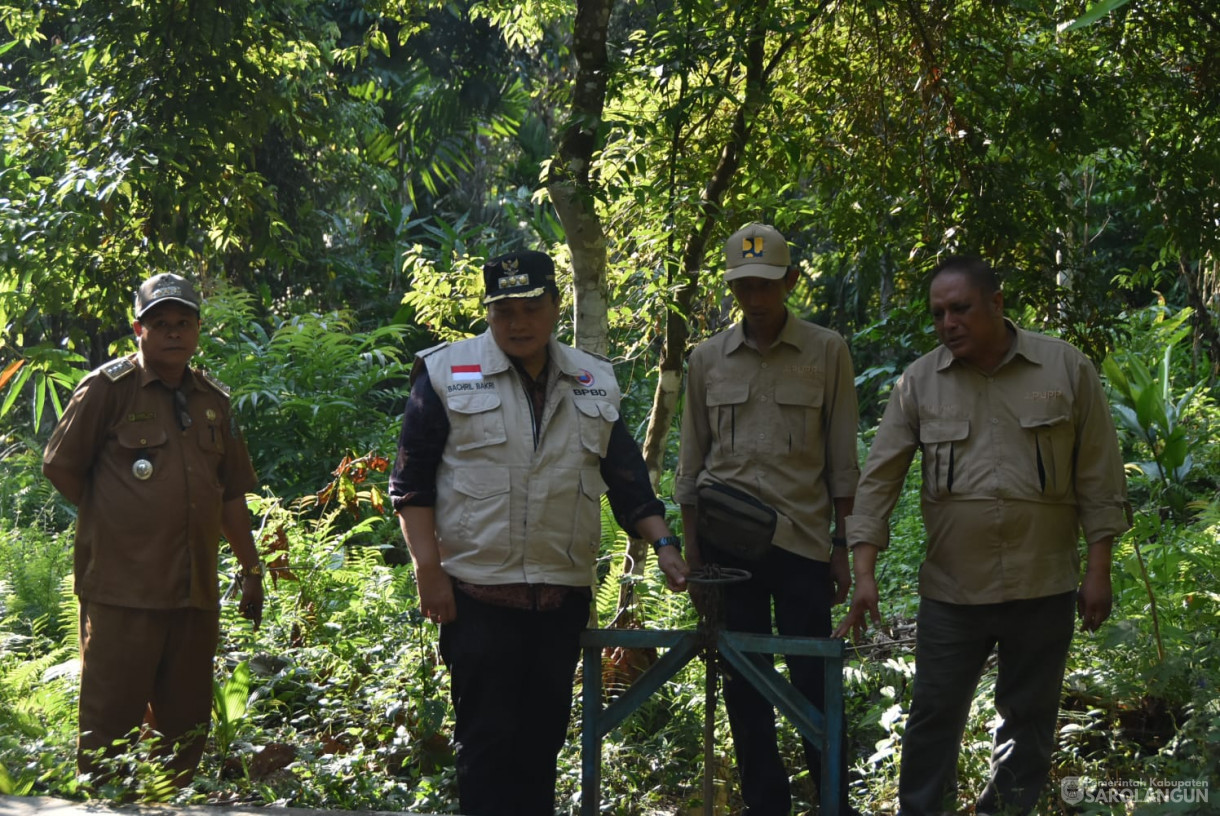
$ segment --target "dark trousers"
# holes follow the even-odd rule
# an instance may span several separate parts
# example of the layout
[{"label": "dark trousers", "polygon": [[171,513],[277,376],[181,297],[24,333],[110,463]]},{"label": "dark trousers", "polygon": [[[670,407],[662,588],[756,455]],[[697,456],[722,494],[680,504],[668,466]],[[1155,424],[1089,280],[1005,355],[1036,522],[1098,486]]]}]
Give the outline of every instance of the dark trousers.
[{"label": "dark trousers", "polygon": [[[703,560],[750,571],[752,578],[747,581],[728,585],[724,596],[726,630],[771,635],[773,603],[775,631],[782,635],[809,637],[829,637],[832,591],[828,563],[815,561],[775,547],[758,561],[743,561],[703,543]],[[725,673],[724,694],[746,810],[748,816],[787,816],[791,809],[790,783],[778,750],[775,709],[752,685],[731,668]],[[785,656],[790,681],[799,692],[824,712],[824,660],[809,657]],[[803,740],[805,759],[813,780],[821,782],[821,753],[807,740]],[[842,813],[848,813],[845,773],[841,790]],[[756,659],[774,662],[772,657],[756,655]]]},{"label": "dark trousers", "polygon": [[178,772],[175,781],[182,786],[191,779],[202,755],[211,718],[214,657],[219,637],[219,613],[214,610],[188,609],[159,610],[135,609],[80,600],[81,670],[79,709],[78,769],[83,773],[104,774],[106,769],[95,761],[96,754],[112,755],[122,750],[131,731],[142,725],[150,709],[154,727],[164,736],[158,755],[168,756],[167,767]]},{"label": "dark trousers", "polygon": [[565,741],[571,710],[573,681],[579,654],[579,638],[589,619],[589,600],[573,592],[558,610],[546,612],[513,609],[487,604],[455,590],[457,613],[455,621],[441,626],[440,651],[451,675],[451,691],[455,714],[455,738],[460,809],[465,816],[554,816],[557,757]]},{"label": "dark trousers", "polygon": [[921,816],[955,811],[957,758],[972,699],[983,668],[994,647],[999,650],[995,705],[1003,721],[995,736],[989,781],[977,802],[977,814],[1025,814],[1033,808],[1045,784],[1050,767],[1066,657],[1074,628],[1075,591],[1041,598],[983,605],[958,605],[922,598],[917,620],[916,667],[911,708],[903,740],[899,792],[901,816]]}]

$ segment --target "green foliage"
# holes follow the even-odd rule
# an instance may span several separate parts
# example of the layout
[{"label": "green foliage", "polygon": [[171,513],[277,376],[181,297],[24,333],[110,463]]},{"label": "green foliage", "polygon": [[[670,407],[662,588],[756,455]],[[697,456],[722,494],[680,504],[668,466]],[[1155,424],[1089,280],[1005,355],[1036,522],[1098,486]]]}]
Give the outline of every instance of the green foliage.
[{"label": "green foliage", "polygon": [[1175,394],[1171,377],[1175,346],[1190,334],[1185,324],[1192,314],[1188,308],[1167,319],[1157,309],[1151,330],[1162,349],[1155,373],[1148,368],[1138,354],[1127,350],[1116,351],[1105,359],[1102,368],[1114,395],[1112,407],[1121,427],[1136,438],[1152,456],[1152,460],[1138,463],[1138,470],[1153,485],[1155,496],[1166,502],[1174,513],[1183,514],[1188,497],[1187,480],[1194,466],[1192,451],[1197,440],[1187,420],[1188,413],[1205,383],[1201,381],[1180,394]]},{"label": "green foliage", "polygon": [[60,584],[58,616],[68,623],[58,631],[50,629],[46,614],[30,621],[10,605],[14,598],[5,582],[0,582],[0,768],[20,769],[15,776],[0,773],[0,792],[21,795],[40,789],[47,777],[60,780],[61,792],[70,795],[76,790],[73,768],[76,724],[79,634],[76,601],[69,576]]},{"label": "green foliage", "polygon": [[78,364],[85,361],[80,355],[64,350],[39,347],[30,347],[12,361],[0,375],[0,388],[5,389],[4,399],[0,406],[0,420],[9,414],[28,385],[33,393],[31,410],[33,427],[41,427],[48,400],[53,407],[56,418],[63,413],[63,395],[70,394],[85,372],[79,370]]},{"label": "green foliage", "polygon": [[231,400],[261,481],[278,494],[310,492],[329,479],[327,465],[353,450],[395,450],[399,413],[404,400],[411,356],[405,345],[412,333],[405,325],[389,325],[364,332],[356,330],[348,313],[302,314],[283,321],[270,333],[254,320],[252,296],[229,289],[208,299],[204,314],[213,330],[201,338],[201,358],[206,368],[232,387]]},{"label": "green foliage", "polygon": [[222,764],[229,758],[230,749],[237,737],[239,728],[248,715],[251,677],[249,661],[245,660],[237,664],[233,669],[228,679],[223,682],[213,679],[212,737]]}]

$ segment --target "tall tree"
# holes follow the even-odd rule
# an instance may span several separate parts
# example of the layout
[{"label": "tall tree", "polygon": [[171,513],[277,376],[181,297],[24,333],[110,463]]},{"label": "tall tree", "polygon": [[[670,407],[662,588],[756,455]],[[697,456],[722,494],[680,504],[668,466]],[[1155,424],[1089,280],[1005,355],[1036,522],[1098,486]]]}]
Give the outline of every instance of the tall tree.
[{"label": "tall tree", "polygon": [[571,111],[561,130],[557,159],[550,164],[544,182],[564,229],[571,256],[574,281],[575,342],[579,348],[605,355],[608,350],[608,296],[606,284],[607,240],[597,208],[597,195],[591,184],[590,174],[602,135],[602,120],[608,77],[606,42],[613,0],[577,0],[572,49],[577,68],[572,84]]}]

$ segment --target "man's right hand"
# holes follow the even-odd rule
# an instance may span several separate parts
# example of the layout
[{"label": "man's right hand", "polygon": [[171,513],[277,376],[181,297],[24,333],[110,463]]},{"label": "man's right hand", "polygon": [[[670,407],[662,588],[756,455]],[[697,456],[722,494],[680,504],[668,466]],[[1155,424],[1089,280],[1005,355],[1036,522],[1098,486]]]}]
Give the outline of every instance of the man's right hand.
[{"label": "man's right hand", "polygon": [[881,622],[878,593],[875,577],[857,575],[851,605],[848,613],[833,633],[833,637],[844,637],[850,632],[853,640],[858,640],[867,628],[867,618],[871,618],[874,625],[879,626]]},{"label": "man's right hand", "polygon": [[427,619],[436,624],[450,623],[456,619],[456,608],[452,580],[439,565],[429,566],[415,566],[415,573],[421,611]]}]

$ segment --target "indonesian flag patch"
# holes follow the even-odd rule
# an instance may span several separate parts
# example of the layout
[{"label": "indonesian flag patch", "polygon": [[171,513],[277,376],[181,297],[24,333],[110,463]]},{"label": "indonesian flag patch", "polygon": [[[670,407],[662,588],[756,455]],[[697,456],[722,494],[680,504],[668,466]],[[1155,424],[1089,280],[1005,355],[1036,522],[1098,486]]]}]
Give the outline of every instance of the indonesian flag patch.
[{"label": "indonesian flag patch", "polygon": [[451,379],[456,382],[462,382],[481,381],[483,377],[480,364],[474,364],[472,365],[455,365],[451,366]]}]

